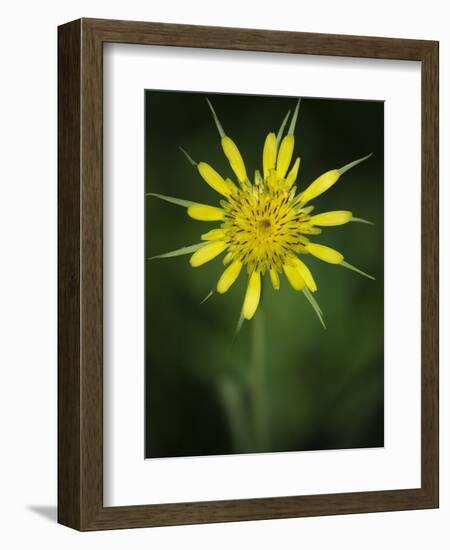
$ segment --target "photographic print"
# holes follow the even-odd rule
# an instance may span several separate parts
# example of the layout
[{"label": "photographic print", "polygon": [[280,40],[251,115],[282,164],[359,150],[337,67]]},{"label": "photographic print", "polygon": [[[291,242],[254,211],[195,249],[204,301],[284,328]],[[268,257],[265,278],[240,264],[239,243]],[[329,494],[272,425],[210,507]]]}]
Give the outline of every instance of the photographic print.
[{"label": "photographic print", "polygon": [[145,95],[145,347],[145,458],[160,458],[264,452],[291,452],[382,447],[384,443],[384,245],[384,102],[326,98],[261,96],[146,90]]}]

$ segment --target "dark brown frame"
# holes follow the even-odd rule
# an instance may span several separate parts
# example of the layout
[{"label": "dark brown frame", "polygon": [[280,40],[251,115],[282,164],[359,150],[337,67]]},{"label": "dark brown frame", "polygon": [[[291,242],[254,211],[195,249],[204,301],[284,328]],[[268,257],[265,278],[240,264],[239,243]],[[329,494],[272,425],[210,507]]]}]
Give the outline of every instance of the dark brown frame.
[{"label": "dark brown frame", "polygon": [[[333,35],[89,19],[82,19],[60,26],[58,30],[58,233],[59,278],[58,369],[58,522],[82,531],[105,529],[172,525],[432,508],[438,507],[438,42],[431,41]],[[415,489],[222,501],[112,507],[103,507],[102,370],[102,79],[103,46],[105,42],[174,46],[420,61],[422,68],[422,412],[421,488]]]}]

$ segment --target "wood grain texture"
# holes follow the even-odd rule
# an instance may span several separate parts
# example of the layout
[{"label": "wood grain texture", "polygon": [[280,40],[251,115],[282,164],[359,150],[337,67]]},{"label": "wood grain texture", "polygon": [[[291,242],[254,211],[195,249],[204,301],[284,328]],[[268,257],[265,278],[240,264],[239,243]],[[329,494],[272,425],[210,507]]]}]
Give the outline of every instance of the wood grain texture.
[{"label": "wood grain texture", "polygon": [[[82,19],[59,27],[58,110],[59,121],[58,210],[59,293],[58,356],[58,522],[80,530],[89,530],[203,523],[431,508],[438,506],[438,43],[431,41],[333,35],[89,19]],[[354,57],[421,61],[422,65],[422,483],[419,489],[156,505],[117,507],[103,507],[103,460],[102,321],[103,317],[102,276],[103,259],[102,180],[102,49],[105,42]]]},{"label": "wood grain texture", "polygon": [[433,43],[428,49],[422,63],[422,221],[422,332],[422,408],[421,412],[422,432],[422,450],[421,454],[422,466],[422,486],[433,501],[438,505],[439,497],[439,371],[439,250],[439,192],[438,186],[439,176],[439,54],[438,43]]},{"label": "wood grain texture", "polygon": [[81,76],[81,21],[70,24],[59,28],[58,37],[58,522],[80,529],[80,512],[82,505],[79,478],[81,451],[79,437],[82,412],[80,400],[80,250],[81,246],[80,231],[80,192],[81,172],[80,124],[81,102],[80,92]]}]

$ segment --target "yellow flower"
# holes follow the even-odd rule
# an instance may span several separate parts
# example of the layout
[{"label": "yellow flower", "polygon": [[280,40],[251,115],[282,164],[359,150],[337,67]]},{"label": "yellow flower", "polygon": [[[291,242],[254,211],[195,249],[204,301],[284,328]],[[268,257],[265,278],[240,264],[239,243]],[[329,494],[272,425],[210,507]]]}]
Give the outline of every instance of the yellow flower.
[{"label": "yellow flower", "polygon": [[314,207],[309,203],[333,186],[344,173],[371,156],[367,155],[340,168],[325,172],[298,194],[296,184],[300,163],[300,157],[292,163],[295,144],[294,132],[300,104],[298,100],[287,134],[283,135],[290,113],[285,118],[277,135],[270,131],[264,142],[262,160],[262,174],[256,170],[253,182],[249,180],[245,163],[237,146],[231,138],[226,135],[211,103],[207,100],[219,132],[223,151],[229,163],[235,179],[225,178],[205,162],[197,163],[183,150],[190,163],[196,167],[203,180],[222,197],[217,205],[206,205],[162,195],[150,194],[187,208],[187,213],[192,219],[207,222],[218,222],[218,226],[203,234],[201,243],[157,256],[167,257],[191,253],[190,266],[199,267],[225,253],[223,263],[227,266],[219,278],[215,290],[220,294],[226,293],[244,270],[247,274],[248,280],[240,318],[249,320],[254,316],[260,301],[262,279],[267,273],[275,291],[280,288],[280,279],[283,273],[294,290],[303,292],[323,324],[322,312],[312,294],[318,289],[315,279],[307,265],[300,257],[311,255],[325,262],[346,267],[368,277],[374,278],[344,261],[344,255],[330,247],[310,241],[322,233],[322,227],[338,226],[354,221],[369,223],[353,216],[351,211],[343,210],[312,214]]}]

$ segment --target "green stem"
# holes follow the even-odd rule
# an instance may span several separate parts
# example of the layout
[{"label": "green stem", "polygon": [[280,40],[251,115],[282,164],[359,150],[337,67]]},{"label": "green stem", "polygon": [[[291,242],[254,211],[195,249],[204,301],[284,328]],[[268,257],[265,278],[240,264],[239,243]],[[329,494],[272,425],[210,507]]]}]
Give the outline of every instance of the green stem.
[{"label": "green stem", "polygon": [[251,401],[256,450],[261,451],[267,451],[267,427],[265,395],[265,358],[264,345],[265,341],[264,334],[264,318],[261,306],[251,323],[252,329],[252,348],[251,346],[252,357],[251,368],[252,366],[251,387]]},{"label": "green stem", "polygon": [[222,403],[228,422],[229,430],[234,452],[243,453],[248,452],[250,447],[248,437],[249,429],[247,417],[245,414],[245,407],[242,398],[241,389],[233,379],[221,377],[218,382],[218,388]]}]

